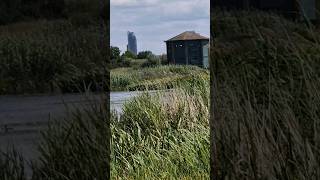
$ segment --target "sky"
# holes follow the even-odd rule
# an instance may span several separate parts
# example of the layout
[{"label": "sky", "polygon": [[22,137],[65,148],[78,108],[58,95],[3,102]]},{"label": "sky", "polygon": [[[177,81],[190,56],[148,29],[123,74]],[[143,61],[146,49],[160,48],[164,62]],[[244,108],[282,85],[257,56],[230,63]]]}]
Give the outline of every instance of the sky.
[{"label": "sky", "polygon": [[138,52],[147,50],[151,50],[155,54],[159,55],[160,54],[166,53],[165,41],[185,31],[195,31],[208,38],[210,34],[210,0],[111,0],[111,9],[110,30],[111,36],[110,40],[111,46],[118,46],[123,53],[126,49],[127,41],[127,30],[135,33],[137,40]]}]

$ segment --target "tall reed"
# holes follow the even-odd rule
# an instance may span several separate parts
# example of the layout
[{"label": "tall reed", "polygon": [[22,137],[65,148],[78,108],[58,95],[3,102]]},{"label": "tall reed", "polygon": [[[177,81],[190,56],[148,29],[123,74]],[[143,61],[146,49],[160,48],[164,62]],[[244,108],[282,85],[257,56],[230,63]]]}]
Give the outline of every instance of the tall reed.
[{"label": "tall reed", "polygon": [[208,122],[209,108],[209,95],[208,82],[202,86],[193,87],[185,85],[185,86],[166,93],[162,93],[152,96],[147,93],[124,105],[123,113],[118,120],[115,117],[111,124],[112,138],[112,149],[111,153],[112,165],[112,177],[115,179],[209,179],[209,126]]},{"label": "tall reed", "polygon": [[8,147],[7,152],[0,152],[0,179],[5,180],[13,180],[11,179],[20,180],[26,180],[25,167],[25,162],[22,156],[13,148],[9,148]]},{"label": "tall reed", "polygon": [[102,96],[100,102],[94,103],[90,107],[80,109],[76,111],[70,112],[64,121],[54,121],[50,124],[48,129],[43,134],[43,139],[39,146],[40,158],[34,162],[33,171],[33,179],[37,180],[44,179],[110,179],[110,169],[110,126],[109,113],[107,110],[109,105],[105,103],[106,99]]},{"label": "tall reed", "polygon": [[[100,41],[106,39],[107,35],[101,34],[101,29],[98,23],[92,24],[87,27],[80,27],[66,20],[57,20],[55,21],[48,21],[30,22],[27,26],[25,22],[22,27],[26,29],[25,31],[18,31],[10,32],[4,27],[0,27],[3,32],[0,36],[0,94],[42,93],[61,92],[78,92],[83,89],[84,85],[88,86],[91,84],[93,91],[96,87],[96,83],[103,81],[106,65],[106,49],[101,48]],[[103,32],[106,32],[106,27],[104,27]],[[15,28],[21,28],[17,24]],[[37,28],[32,28],[33,25]]]},{"label": "tall reed", "polygon": [[213,42],[211,48],[211,105],[211,143],[212,147],[211,158],[211,171],[213,179],[319,179],[320,175],[319,116],[319,107],[320,98],[318,90],[320,86],[319,69],[319,55],[320,51],[319,36],[316,29],[308,24],[289,21],[277,15],[259,12],[224,12],[216,10],[212,17]]},{"label": "tall reed", "polygon": [[202,69],[198,67],[194,66],[170,65],[165,65],[163,66],[150,67],[140,68],[119,68],[111,70],[111,90],[115,91],[134,90],[143,90],[150,89],[148,90],[163,89],[168,89],[177,86],[183,82],[191,81],[195,80],[196,82],[198,78],[205,78],[209,79],[209,74],[208,70]]}]

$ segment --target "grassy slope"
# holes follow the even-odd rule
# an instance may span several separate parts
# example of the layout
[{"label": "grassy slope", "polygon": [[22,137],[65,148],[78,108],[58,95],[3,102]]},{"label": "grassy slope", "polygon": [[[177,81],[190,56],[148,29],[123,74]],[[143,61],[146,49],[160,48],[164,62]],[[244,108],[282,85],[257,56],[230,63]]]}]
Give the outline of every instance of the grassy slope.
[{"label": "grassy slope", "polygon": [[320,175],[320,146],[319,142],[320,118],[319,110],[320,96],[318,90],[320,86],[319,70],[320,36],[316,30],[302,23],[290,22],[275,15],[258,12],[241,12],[223,13],[216,10],[212,17],[212,31],[216,38],[211,50],[212,89],[213,99],[211,109],[213,113],[211,126],[212,134],[211,145],[217,148],[212,151],[212,168],[215,179],[319,179]]},{"label": "grassy slope", "polygon": [[188,81],[196,81],[200,77],[209,79],[209,75],[208,71],[194,66],[181,66],[169,65],[167,66],[161,66],[141,68],[119,68],[111,70],[111,90],[116,91],[134,90],[153,89],[163,89],[170,88],[179,84],[180,83]]}]

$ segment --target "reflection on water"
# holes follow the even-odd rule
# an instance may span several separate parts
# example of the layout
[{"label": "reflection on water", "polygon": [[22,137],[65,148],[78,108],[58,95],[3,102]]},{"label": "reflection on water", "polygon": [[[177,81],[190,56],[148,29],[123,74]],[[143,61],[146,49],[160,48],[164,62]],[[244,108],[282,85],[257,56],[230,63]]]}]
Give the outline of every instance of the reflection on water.
[{"label": "reflection on water", "polygon": [[[110,95],[110,102],[111,108],[109,109],[113,110],[119,114],[123,113],[122,112],[122,108],[124,103],[132,99],[133,98],[138,96],[142,94],[144,92],[142,91],[133,91],[129,92],[111,92]],[[148,91],[149,94],[154,94],[160,91]]]}]

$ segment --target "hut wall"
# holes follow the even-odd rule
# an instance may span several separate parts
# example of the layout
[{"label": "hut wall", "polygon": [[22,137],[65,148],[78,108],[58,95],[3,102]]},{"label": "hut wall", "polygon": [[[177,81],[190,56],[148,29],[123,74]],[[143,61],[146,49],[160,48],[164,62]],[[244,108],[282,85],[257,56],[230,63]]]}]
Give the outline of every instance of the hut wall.
[{"label": "hut wall", "polygon": [[209,42],[208,40],[188,40],[186,41],[176,41],[166,42],[167,44],[167,54],[168,60],[170,64],[184,64],[195,65],[203,67],[203,52],[204,54],[203,48],[206,44],[207,46]]},{"label": "hut wall", "polygon": [[167,57],[169,64],[173,64],[174,63],[173,54],[172,46],[171,42],[166,42],[167,52]]},{"label": "hut wall", "polygon": [[205,68],[209,68],[209,44],[205,44],[207,45],[203,46],[203,67]]},{"label": "hut wall", "polygon": [[186,53],[185,46],[186,46],[184,41],[174,41],[170,42],[167,42],[167,52],[169,63],[178,64],[186,64],[187,62],[186,57]]},{"label": "hut wall", "polygon": [[187,59],[188,57],[188,64],[202,66],[202,45],[201,41],[186,41],[188,54]]}]

